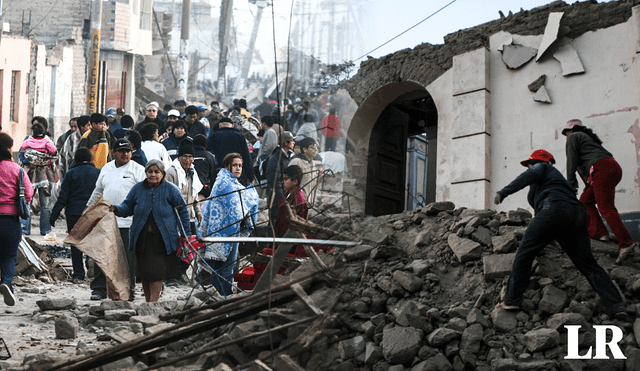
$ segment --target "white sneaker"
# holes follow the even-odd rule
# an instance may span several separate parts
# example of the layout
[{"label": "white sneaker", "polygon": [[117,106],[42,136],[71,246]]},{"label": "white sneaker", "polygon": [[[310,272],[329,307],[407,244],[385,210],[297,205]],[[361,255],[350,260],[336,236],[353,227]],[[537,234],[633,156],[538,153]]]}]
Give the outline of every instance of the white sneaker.
[{"label": "white sneaker", "polygon": [[44,237],[44,240],[47,241],[56,241],[56,234],[53,232],[49,232],[51,233],[47,233]]},{"label": "white sneaker", "polygon": [[0,294],[2,294],[3,295],[5,304],[9,306],[14,306],[15,304],[15,298],[11,290],[8,286],[7,284],[1,284],[0,287]]}]

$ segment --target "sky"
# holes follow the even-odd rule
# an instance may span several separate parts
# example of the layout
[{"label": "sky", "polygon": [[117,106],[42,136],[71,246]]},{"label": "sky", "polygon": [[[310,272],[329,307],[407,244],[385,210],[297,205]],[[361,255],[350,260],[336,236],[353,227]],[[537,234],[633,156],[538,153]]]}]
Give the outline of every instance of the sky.
[{"label": "sky", "polygon": [[[372,50],[426,18],[440,9],[446,7],[416,27],[379,49],[369,54],[373,57],[377,58],[405,48],[412,48],[422,43],[443,44],[445,35],[463,29],[468,28],[500,18],[499,10],[507,16],[511,10],[514,14],[521,10],[529,10],[553,2],[549,0],[400,0],[396,1],[382,0],[366,0],[368,5],[363,16],[366,20],[365,26],[367,37],[365,43],[368,51]],[[575,0],[564,0],[568,4],[573,4]],[[599,0],[600,3],[608,1]]]},{"label": "sky", "polygon": [[[511,10],[515,14],[521,10],[529,10],[552,2],[552,0],[381,0],[358,0],[364,5],[361,14],[361,29],[364,36],[363,40],[358,40],[362,45],[363,52],[354,57],[356,66],[369,55],[378,58],[405,48],[413,48],[421,43],[444,44],[444,35],[498,19],[500,10],[507,16]],[[295,14],[295,7],[308,3],[316,3],[326,10],[331,0],[272,0],[275,23],[272,17],[272,6],[265,9],[260,26],[256,47],[265,63],[261,66],[252,65],[252,69],[271,69],[274,54],[273,41],[273,22],[276,26],[275,39],[278,52],[287,45],[289,22],[289,15],[293,1]],[[234,20],[236,24],[239,38],[248,40],[257,7],[246,0],[235,0],[234,5]],[[404,31],[408,31],[378,49],[377,48]],[[407,30],[429,16],[431,17],[414,28]],[[568,4],[573,4],[576,0],[564,0]],[[342,3],[355,0],[334,0]],[[604,2],[613,0],[598,0]]]}]

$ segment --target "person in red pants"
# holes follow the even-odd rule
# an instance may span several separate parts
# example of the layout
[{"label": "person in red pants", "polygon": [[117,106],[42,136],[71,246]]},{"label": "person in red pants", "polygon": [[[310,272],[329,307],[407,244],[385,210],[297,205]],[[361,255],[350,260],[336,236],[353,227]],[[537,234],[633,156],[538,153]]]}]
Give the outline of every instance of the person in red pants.
[{"label": "person in red pants", "polygon": [[623,223],[615,206],[615,188],[622,178],[622,169],[611,153],[602,146],[602,140],[590,129],[585,127],[580,120],[574,119],[567,122],[567,126],[563,129],[562,134],[566,136],[567,178],[570,184],[577,192],[578,182],[575,173],[578,172],[585,185],[585,189],[579,199],[587,209],[589,237],[596,239],[604,239],[609,233],[601,219],[604,218],[618,240],[619,252],[616,264],[620,264],[631,257],[636,245]]}]

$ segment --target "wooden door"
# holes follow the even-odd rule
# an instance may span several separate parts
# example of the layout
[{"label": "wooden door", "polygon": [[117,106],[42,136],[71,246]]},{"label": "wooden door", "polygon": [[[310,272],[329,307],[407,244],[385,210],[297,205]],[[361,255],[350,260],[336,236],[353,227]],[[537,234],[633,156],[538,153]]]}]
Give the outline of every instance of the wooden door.
[{"label": "wooden door", "polygon": [[375,124],[372,131],[369,144],[369,151],[367,167],[367,183],[365,207],[365,213],[376,216],[404,212],[405,198],[405,182],[406,176],[405,171],[407,132],[409,116],[405,113],[389,105],[383,112]]}]

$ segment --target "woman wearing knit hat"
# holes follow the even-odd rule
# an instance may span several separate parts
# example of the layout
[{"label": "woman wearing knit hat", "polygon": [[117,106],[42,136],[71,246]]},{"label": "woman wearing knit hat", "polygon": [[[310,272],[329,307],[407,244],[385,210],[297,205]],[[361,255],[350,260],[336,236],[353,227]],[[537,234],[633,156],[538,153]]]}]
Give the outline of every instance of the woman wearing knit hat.
[{"label": "woman wearing knit hat", "polygon": [[553,165],[555,161],[552,154],[544,150],[535,150],[529,158],[520,163],[528,169],[495,195],[495,204],[499,204],[509,195],[529,186],[528,200],[535,212],[535,216],[531,221],[518,248],[504,294],[496,307],[508,310],[518,310],[528,287],[533,260],[548,244],[556,240],[574,264],[601,298],[609,316],[619,319],[626,319],[626,307],[621,296],[605,270],[598,264],[592,254],[590,241],[587,228],[587,213],[576,197],[572,187],[564,177]]}]

